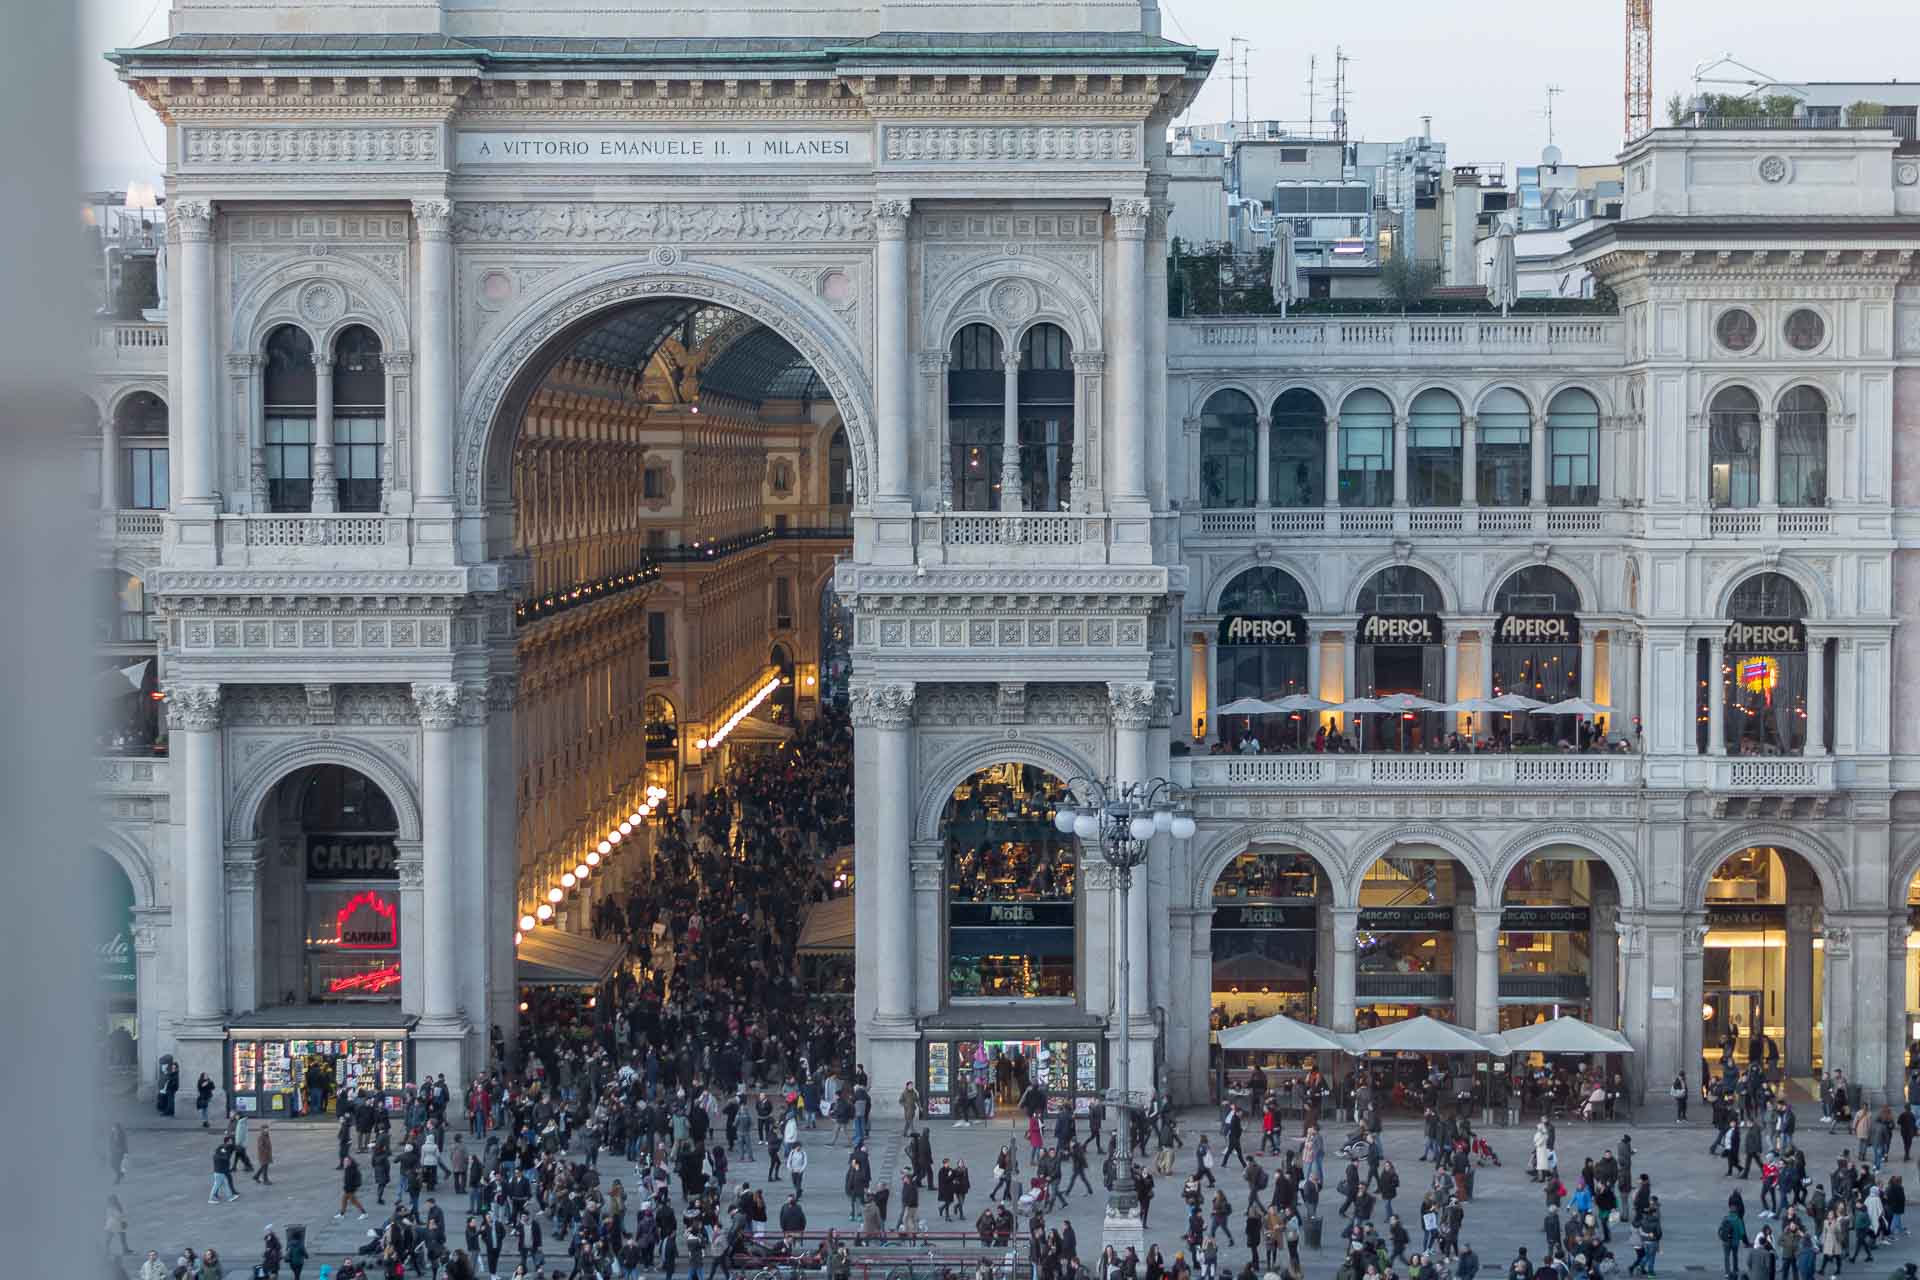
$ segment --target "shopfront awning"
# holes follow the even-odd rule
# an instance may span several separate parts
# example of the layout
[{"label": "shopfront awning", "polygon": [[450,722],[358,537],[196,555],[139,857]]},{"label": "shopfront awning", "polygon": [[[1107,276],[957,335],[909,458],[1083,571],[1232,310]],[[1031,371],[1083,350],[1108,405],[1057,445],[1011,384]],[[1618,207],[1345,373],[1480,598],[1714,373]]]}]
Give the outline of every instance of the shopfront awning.
[{"label": "shopfront awning", "polygon": [[598,987],[613,975],[625,953],[624,943],[607,941],[550,928],[540,928],[524,935],[517,949],[516,974],[519,983],[529,985]]},{"label": "shopfront awning", "polygon": [[808,910],[797,946],[797,954],[805,955],[852,954],[855,946],[854,898],[850,895],[812,904]]},{"label": "shopfront awning", "polygon": [[1631,1043],[1618,1031],[1597,1026],[1575,1017],[1568,1016],[1527,1025],[1502,1033],[1502,1039],[1512,1053],[1572,1053],[1583,1054],[1606,1053],[1635,1053]]}]

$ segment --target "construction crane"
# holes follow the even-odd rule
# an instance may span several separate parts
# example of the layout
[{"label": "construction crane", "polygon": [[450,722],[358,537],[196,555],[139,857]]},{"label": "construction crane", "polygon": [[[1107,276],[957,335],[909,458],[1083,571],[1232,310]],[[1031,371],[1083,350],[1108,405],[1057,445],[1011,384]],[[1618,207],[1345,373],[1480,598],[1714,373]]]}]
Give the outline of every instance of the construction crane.
[{"label": "construction crane", "polygon": [[1650,131],[1653,126],[1652,46],[1652,0],[1626,0],[1625,83],[1625,142],[1630,143]]}]

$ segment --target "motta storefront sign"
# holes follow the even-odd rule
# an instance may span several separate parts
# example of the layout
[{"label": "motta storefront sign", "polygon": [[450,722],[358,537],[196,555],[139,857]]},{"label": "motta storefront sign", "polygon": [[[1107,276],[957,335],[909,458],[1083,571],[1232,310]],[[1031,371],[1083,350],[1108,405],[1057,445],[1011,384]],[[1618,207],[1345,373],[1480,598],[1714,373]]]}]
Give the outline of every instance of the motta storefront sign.
[{"label": "motta storefront sign", "polygon": [[1565,645],[1578,644],[1580,637],[1579,619],[1573,614],[1504,614],[1497,617],[1494,630],[1495,643],[1522,645]]},{"label": "motta storefront sign", "polygon": [[398,879],[398,853],[393,841],[383,838],[364,839],[318,836],[310,837],[307,847],[307,875],[310,880],[357,880],[366,879],[387,880]]},{"label": "motta storefront sign", "polygon": [[1533,907],[1509,907],[1502,909],[1501,926],[1504,931],[1547,932],[1582,932],[1590,929],[1591,917],[1589,908],[1580,907],[1537,906]]},{"label": "motta storefront sign", "polygon": [[950,925],[955,927],[996,928],[1070,928],[1074,927],[1074,906],[1069,902],[1047,903],[950,903]]},{"label": "motta storefront sign", "polygon": [[1801,621],[1753,620],[1736,620],[1728,628],[1725,640],[1725,648],[1731,652],[1756,653],[1803,653],[1806,649],[1806,630]]},{"label": "motta storefront sign", "polygon": [[1221,906],[1214,909],[1212,917],[1212,930],[1290,930],[1313,931],[1317,929],[1318,920],[1316,907],[1303,905],[1299,906]]},{"label": "motta storefront sign", "polygon": [[1387,645],[1429,645],[1441,643],[1444,635],[1443,625],[1439,617],[1431,614],[1397,615],[1366,614],[1359,619],[1356,634],[1360,643]]},{"label": "motta storefront sign", "polygon": [[1218,644],[1222,647],[1266,645],[1304,645],[1308,639],[1305,619],[1298,615],[1229,615],[1221,619],[1218,630]]},{"label": "motta storefront sign", "polygon": [[818,165],[871,165],[873,158],[872,134],[861,130],[733,130],[627,129],[623,130],[559,130],[465,131],[457,134],[456,161],[463,166],[508,165],[636,167],[795,168]]}]

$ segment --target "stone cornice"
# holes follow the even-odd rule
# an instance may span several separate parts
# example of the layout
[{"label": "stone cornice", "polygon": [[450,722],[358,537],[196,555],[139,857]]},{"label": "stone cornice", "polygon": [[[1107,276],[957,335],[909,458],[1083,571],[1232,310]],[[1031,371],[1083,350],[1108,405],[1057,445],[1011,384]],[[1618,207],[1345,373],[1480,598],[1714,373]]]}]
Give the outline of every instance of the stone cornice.
[{"label": "stone cornice", "polygon": [[309,68],[289,69],[288,74],[208,75],[205,67],[174,74],[143,76],[131,71],[121,73],[132,89],[165,123],[266,121],[309,122],[318,119],[393,120],[446,120],[475,82],[472,70],[457,74],[338,75]]}]

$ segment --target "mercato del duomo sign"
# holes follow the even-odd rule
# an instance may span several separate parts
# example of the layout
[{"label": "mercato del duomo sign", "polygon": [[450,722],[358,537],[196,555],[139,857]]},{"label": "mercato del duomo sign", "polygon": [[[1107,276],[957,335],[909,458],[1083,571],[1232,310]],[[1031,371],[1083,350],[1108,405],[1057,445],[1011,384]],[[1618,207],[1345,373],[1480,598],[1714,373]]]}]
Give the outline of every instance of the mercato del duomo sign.
[{"label": "mercato del duomo sign", "polygon": [[834,164],[869,165],[873,154],[871,133],[860,130],[771,131],[767,130],[703,131],[660,129],[557,131],[527,129],[511,131],[465,131],[458,134],[457,157],[462,165],[513,164],[583,164],[599,166],[694,165],[759,167]]}]

